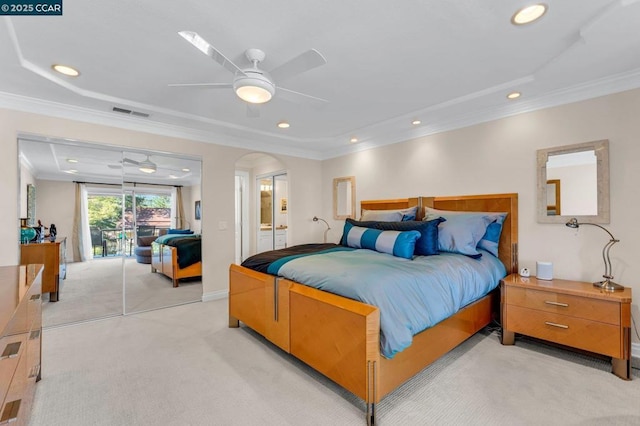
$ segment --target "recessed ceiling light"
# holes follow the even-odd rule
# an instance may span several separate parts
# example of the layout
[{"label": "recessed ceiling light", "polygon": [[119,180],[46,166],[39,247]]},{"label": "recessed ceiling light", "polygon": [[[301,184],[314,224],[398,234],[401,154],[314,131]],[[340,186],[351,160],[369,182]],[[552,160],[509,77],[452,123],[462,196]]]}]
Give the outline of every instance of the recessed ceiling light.
[{"label": "recessed ceiling light", "polygon": [[69,163],[78,163],[78,160],[73,158],[68,158],[66,161]]},{"label": "recessed ceiling light", "polygon": [[74,169],[69,169],[71,170],[65,170],[65,173],[72,174],[76,174],[78,171]]},{"label": "recessed ceiling light", "polygon": [[67,76],[76,77],[80,75],[79,71],[69,66],[58,64],[54,64],[51,68],[58,72]]},{"label": "recessed ceiling light", "polygon": [[512,92],[507,95],[507,98],[513,100],[511,99],[516,99],[520,97],[521,95],[521,93],[516,91],[514,92]]},{"label": "recessed ceiling light", "polygon": [[547,9],[547,5],[543,3],[539,3],[525,7],[519,10],[512,16],[511,20],[512,24],[517,25],[523,25],[528,24],[542,17],[546,13]]},{"label": "recessed ceiling light", "polygon": [[169,178],[174,179],[178,179],[178,176],[173,175],[169,175]]},{"label": "recessed ceiling light", "polygon": [[412,125],[417,125],[421,124],[421,120],[416,119],[412,121]]},{"label": "recessed ceiling light", "polygon": [[185,172],[190,172],[190,169],[188,168],[182,168],[182,171]]},{"label": "recessed ceiling light", "polygon": [[285,121],[282,121],[278,123],[277,126],[282,129],[285,129],[290,127],[290,125],[289,123]]},{"label": "recessed ceiling light", "polygon": [[350,140],[351,143],[356,143],[358,142],[358,138],[354,137],[353,136]]}]

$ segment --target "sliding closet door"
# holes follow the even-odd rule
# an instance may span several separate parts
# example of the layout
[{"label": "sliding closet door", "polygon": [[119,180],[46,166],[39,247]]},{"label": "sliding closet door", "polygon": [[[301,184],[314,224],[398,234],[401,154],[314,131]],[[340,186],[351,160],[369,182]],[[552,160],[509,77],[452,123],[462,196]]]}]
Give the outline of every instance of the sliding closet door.
[{"label": "sliding closet door", "polygon": [[[122,234],[121,244],[124,266],[125,295],[124,300],[125,314],[146,311],[202,300],[202,281],[201,276],[173,279],[182,275],[180,267],[173,264],[172,248],[153,243],[159,238],[165,238],[170,229],[180,228],[186,232],[194,231],[194,234],[185,234],[185,238],[200,233],[200,224],[202,217],[200,194],[200,162],[188,159],[149,152],[138,152],[126,151],[123,155],[124,184],[123,182],[125,227]],[[196,219],[196,200],[198,204],[198,219]],[[177,185],[170,185],[173,180]]]}]

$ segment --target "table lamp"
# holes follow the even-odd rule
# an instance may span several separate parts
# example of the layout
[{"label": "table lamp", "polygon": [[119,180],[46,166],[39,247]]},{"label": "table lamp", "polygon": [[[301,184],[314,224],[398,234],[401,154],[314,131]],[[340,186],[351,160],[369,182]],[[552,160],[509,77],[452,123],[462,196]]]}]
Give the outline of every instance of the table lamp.
[{"label": "table lamp", "polygon": [[567,227],[578,229],[582,225],[590,225],[595,226],[605,231],[611,238],[605,245],[602,252],[603,259],[605,266],[605,272],[603,276],[604,280],[592,283],[594,286],[608,291],[619,291],[624,290],[625,287],[612,281],[614,277],[611,274],[612,270],[609,252],[612,246],[621,240],[616,239],[607,229],[600,225],[591,223],[579,223],[576,218],[571,218],[566,224]]},{"label": "table lamp", "polygon": [[327,234],[330,229],[331,229],[329,225],[326,220],[325,220],[316,216],[314,216],[313,219],[314,223],[315,222],[321,221],[325,223],[326,227],[325,232],[324,230],[323,242],[326,243],[327,241]]}]

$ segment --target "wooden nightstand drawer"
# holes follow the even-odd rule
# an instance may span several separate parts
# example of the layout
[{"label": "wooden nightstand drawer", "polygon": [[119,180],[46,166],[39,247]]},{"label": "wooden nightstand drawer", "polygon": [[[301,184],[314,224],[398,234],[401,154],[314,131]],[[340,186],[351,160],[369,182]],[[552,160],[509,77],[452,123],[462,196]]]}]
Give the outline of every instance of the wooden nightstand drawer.
[{"label": "wooden nightstand drawer", "polygon": [[616,301],[609,301],[584,297],[537,290],[519,287],[507,287],[507,304],[539,310],[546,312],[560,314],[620,326],[620,303]]},{"label": "wooden nightstand drawer", "polygon": [[505,323],[510,331],[589,351],[611,356],[615,358],[622,358],[621,337],[621,330],[619,326],[588,320],[581,318],[511,305],[507,305]]}]

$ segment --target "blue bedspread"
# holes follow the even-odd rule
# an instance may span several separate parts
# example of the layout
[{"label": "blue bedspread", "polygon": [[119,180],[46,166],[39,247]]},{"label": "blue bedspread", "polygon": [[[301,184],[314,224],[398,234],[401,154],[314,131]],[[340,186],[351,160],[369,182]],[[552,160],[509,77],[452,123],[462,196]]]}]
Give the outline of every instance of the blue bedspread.
[{"label": "blue bedspread", "polygon": [[339,251],[295,258],[280,266],[277,274],[291,280],[378,307],[380,311],[381,331],[381,354],[389,358],[411,345],[413,336],[421,331],[434,325],[455,313],[461,308],[485,295],[497,286],[500,279],[506,275],[506,270],[500,261],[485,251],[480,259],[473,259],[459,254],[445,253],[435,256],[418,256],[411,260],[363,249],[350,251]]}]

